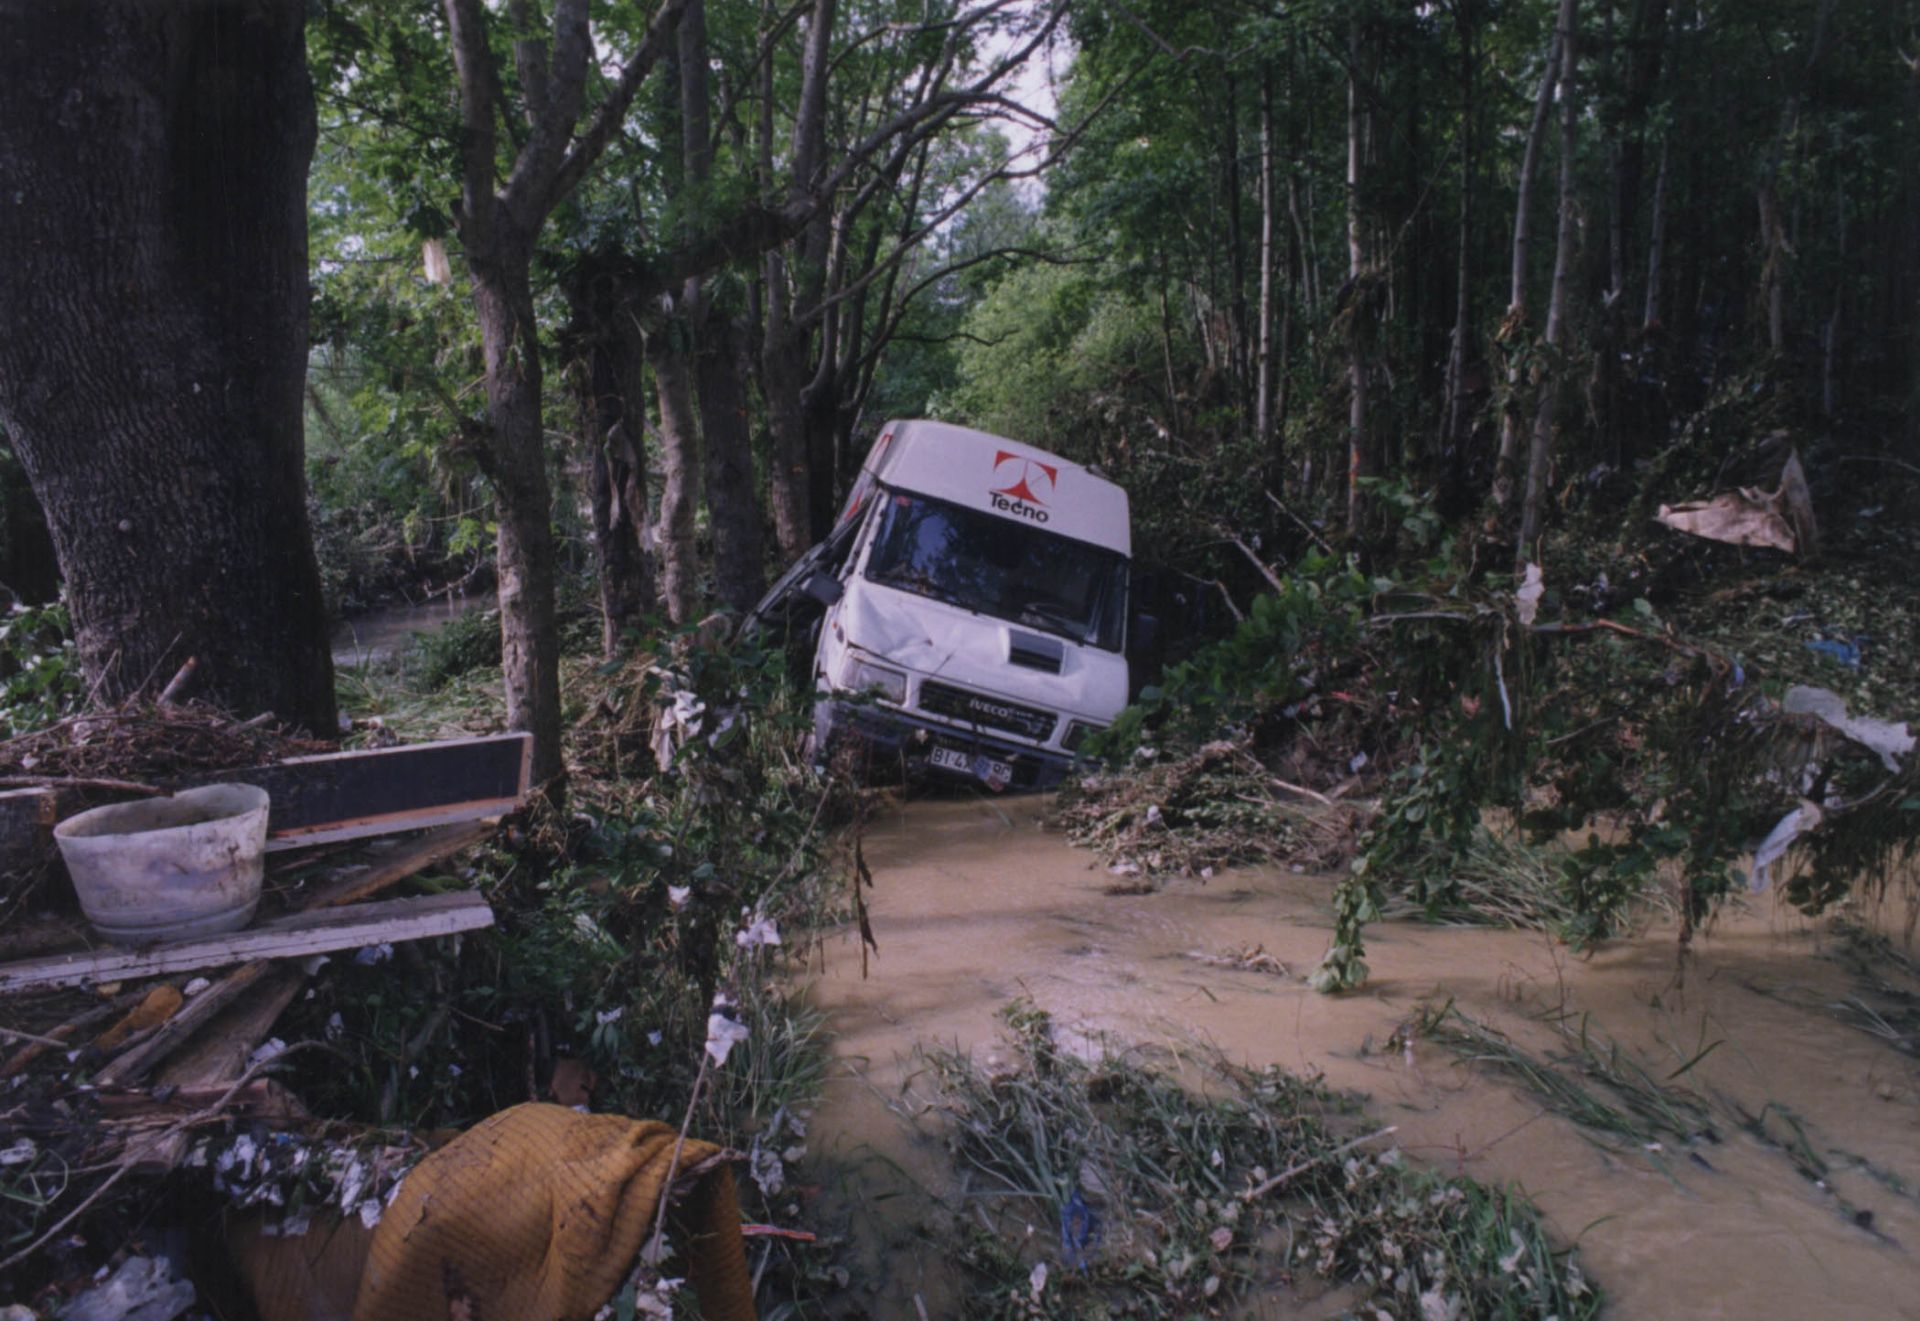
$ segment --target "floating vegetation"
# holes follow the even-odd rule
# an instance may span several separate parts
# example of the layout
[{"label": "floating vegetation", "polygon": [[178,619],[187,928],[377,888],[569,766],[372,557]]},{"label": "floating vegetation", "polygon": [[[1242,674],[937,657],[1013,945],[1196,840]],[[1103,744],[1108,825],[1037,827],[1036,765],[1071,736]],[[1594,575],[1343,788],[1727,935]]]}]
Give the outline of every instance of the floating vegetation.
[{"label": "floating vegetation", "polygon": [[1519,1082],[1550,1109],[1590,1131],[1647,1147],[1665,1139],[1687,1142],[1718,1139],[1706,1102],[1692,1092],[1669,1085],[1671,1079],[1687,1072],[1714,1048],[1709,1045],[1662,1081],[1583,1016],[1576,1029],[1561,1025],[1565,1049],[1542,1056],[1530,1052],[1500,1031],[1468,1015],[1451,1003],[1423,1007],[1400,1029],[1403,1036],[1435,1040],[1468,1062],[1483,1064]]},{"label": "floating vegetation", "polygon": [[1018,1001],[1005,1012],[1017,1059],[990,1072],[957,1052],[926,1050],[932,1106],[952,1117],[948,1140],[964,1179],[958,1257],[976,1281],[970,1315],[1072,1317],[1213,1315],[1255,1292],[1309,1276],[1358,1289],[1370,1314],[1388,1317],[1581,1318],[1597,1315],[1601,1301],[1569,1252],[1553,1247],[1533,1207],[1512,1191],[1409,1169],[1396,1150],[1379,1145],[1395,1130],[1359,1131],[1350,1101],[1277,1068],[1243,1071],[1216,1059],[1179,1061],[1205,1075],[1198,1093],[1108,1042],[1097,1052],[1065,1051],[1047,1014]]}]

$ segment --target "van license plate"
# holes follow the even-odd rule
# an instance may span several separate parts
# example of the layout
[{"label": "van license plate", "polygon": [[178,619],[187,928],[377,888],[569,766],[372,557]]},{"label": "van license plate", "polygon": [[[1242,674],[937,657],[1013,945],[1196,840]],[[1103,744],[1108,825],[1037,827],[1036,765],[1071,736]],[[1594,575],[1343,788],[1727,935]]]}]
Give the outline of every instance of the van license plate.
[{"label": "van license plate", "polygon": [[936,746],[930,751],[929,760],[933,766],[977,778],[996,791],[1004,788],[1011,782],[1012,772],[1010,764],[981,755],[976,756],[957,749]]}]

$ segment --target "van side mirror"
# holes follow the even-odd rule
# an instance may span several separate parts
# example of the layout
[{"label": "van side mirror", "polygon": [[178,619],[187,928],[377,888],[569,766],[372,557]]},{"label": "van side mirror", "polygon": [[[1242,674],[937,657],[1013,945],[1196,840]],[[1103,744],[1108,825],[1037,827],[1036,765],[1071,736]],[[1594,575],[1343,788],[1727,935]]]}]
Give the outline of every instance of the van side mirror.
[{"label": "van side mirror", "polygon": [[1132,617],[1128,649],[1135,652],[1151,652],[1159,642],[1160,621],[1156,615],[1140,613]]},{"label": "van side mirror", "polygon": [[830,607],[839,601],[844,593],[843,585],[831,574],[823,570],[817,570],[807,581],[803,589],[804,594],[824,607]]}]

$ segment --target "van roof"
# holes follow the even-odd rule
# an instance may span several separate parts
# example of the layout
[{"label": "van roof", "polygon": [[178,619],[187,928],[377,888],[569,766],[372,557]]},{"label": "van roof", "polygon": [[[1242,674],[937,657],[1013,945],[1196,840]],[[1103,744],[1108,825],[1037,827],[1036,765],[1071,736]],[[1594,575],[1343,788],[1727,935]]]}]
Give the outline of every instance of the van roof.
[{"label": "van roof", "polygon": [[1081,466],[1037,447],[977,430],[929,420],[897,420],[886,424],[870,451],[864,467],[885,485],[924,494],[1131,556],[1128,497],[1121,487]]}]

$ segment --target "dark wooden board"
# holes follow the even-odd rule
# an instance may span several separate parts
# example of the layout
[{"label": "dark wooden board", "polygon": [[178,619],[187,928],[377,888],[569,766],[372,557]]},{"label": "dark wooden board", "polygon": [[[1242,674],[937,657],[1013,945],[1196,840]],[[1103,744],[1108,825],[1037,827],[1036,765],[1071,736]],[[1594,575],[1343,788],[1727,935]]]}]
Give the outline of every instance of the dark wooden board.
[{"label": "dark wooden board", "polygon": [[266,789],[271,799],[270,850],[419,829],[507,813],[520,805],[527,793],[532,737],[516,733],[303,757],[206,778],[242,782]]}]

